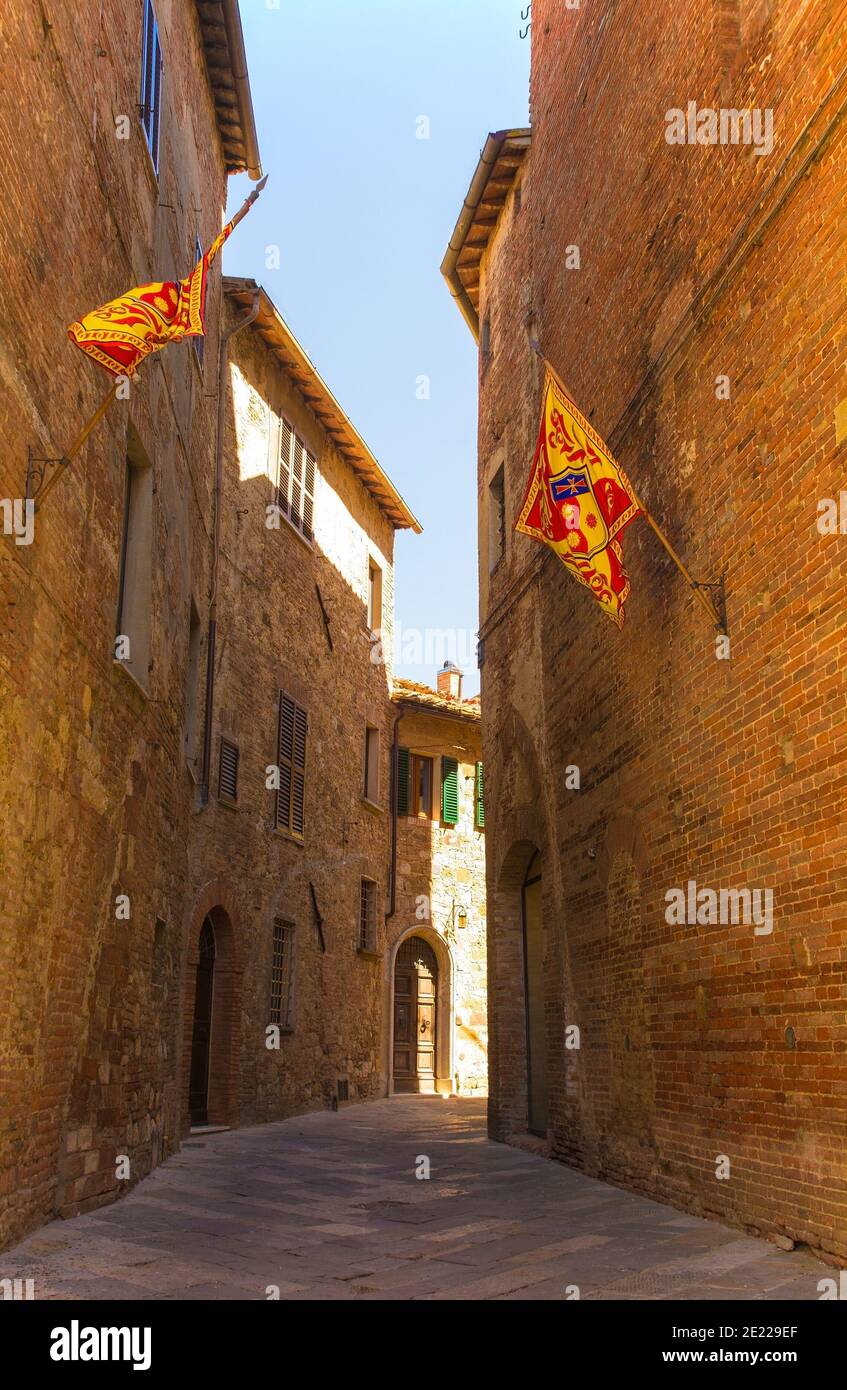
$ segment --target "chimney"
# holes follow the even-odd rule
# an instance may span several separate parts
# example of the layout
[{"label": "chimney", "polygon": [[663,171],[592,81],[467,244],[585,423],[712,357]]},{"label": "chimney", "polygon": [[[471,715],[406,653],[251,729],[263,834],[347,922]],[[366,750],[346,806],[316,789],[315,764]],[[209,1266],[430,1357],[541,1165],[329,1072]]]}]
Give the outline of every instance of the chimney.
[{"label": "chimney", "polygon": [[456,665],[449,661],[445,661],[443,668],[437,672],[437,690],[439,695],[446,699],[460,701],[462,697],[462,685],[463,673]]}]

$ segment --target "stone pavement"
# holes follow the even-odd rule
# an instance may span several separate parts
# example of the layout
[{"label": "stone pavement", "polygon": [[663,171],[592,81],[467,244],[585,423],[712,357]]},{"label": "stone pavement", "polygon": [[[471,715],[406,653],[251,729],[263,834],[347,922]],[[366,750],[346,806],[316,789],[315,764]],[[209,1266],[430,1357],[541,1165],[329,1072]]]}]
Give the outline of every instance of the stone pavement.
[{"label": "stone pavement", "polygon": [[[532,1153],[488,1141],[484,1101],[405,1097],[303,1116],[265,1126],[198,1136],[123,1199],[104,1209],[64,1222],[57,1221],[0,1256],[0,1278],[33,1278],[36,1299],[162,1299],[265,1300],[272,1284],[284,1300],[511,1299],[561,1300],[575,1284],[582,1299],[818,1300],[817,1281],[833,1273],[806,1253],[787,1251],[593,1180]],[[429,1180],[415,1178],[416,1165],[426,1155],[432,1167]]]}]

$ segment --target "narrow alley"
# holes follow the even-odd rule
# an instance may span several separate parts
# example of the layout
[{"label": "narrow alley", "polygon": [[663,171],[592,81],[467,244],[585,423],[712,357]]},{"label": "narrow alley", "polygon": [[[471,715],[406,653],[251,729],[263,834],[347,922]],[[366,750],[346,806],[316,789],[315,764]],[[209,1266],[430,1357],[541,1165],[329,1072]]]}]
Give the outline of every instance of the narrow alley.
[{"label": "narrow alley", "polygon": [[487,1140],[484,1100],[399,1097],[331,1112],[322,1111],[254,1128],[192,1136],[179,1152],[120,1201],[82,1216],[52,1223],[3,1256],[3,1274],[9,1278],[32,1279],[37,1299],[390,1300],[818,1300],[818,1281],[832,1272],[804,1252],[787,1252],[717,1223],[699,1219],[594,1180],[530,1152]]}]

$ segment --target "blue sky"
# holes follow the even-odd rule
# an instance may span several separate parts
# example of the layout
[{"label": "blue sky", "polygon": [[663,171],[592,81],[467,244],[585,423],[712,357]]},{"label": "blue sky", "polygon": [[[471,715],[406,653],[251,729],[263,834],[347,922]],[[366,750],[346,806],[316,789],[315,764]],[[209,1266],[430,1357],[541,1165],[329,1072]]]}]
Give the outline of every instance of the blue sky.
[{"label": "blue sky", "polygon": [[[424,534],[397,533],[395,615],[405,633],[400,654],[415,657],[413,633],[457,631],[457,642],[472,650],[478,623],[476,548],[476,349],[438,269],[488,130],[527,124],[529,41],[518,38],[525,0],[277,0],[240,0],[263,168],[271,177],[259,203],[224,251],[226,273],[254,277],[263,284],[364,438],[424,526]],[[400,663],[398,674],[433,684],[433,662]],[[235,209],[251,186],[245,175],[231,180],[230,207]],[[266,269],[265,247],[280,246],[280,268]],[[466,694],[479,689],[475,658],[467,669]],[[417,380],[430,377],[430,400],[417,400]],[[430,139],[415,138],[420,116],[430,119]]]}]

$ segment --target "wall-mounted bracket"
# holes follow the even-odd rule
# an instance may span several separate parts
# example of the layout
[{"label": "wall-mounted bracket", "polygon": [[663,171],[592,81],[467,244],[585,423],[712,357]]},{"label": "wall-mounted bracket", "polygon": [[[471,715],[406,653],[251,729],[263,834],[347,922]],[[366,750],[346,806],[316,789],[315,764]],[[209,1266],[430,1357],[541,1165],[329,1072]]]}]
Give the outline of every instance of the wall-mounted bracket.
[{"label": "wall-mounted bracket", "polygon": [[726,601],[725,574],[718,581],[708,582],[692,581],[692,587],[696,589],[703,589],[708,590],[715,612],[717,630],[724,635],[728,635],[728,629]]},{"label": "wall-mounted bracket", "polygon": [[25,500],[32,500],[37,503],[40,494],[44,486],[48,467],[68,466],[69,461],[67,457],[52,458],[36,456],[30,446],[28,452],[25,491]]}]

